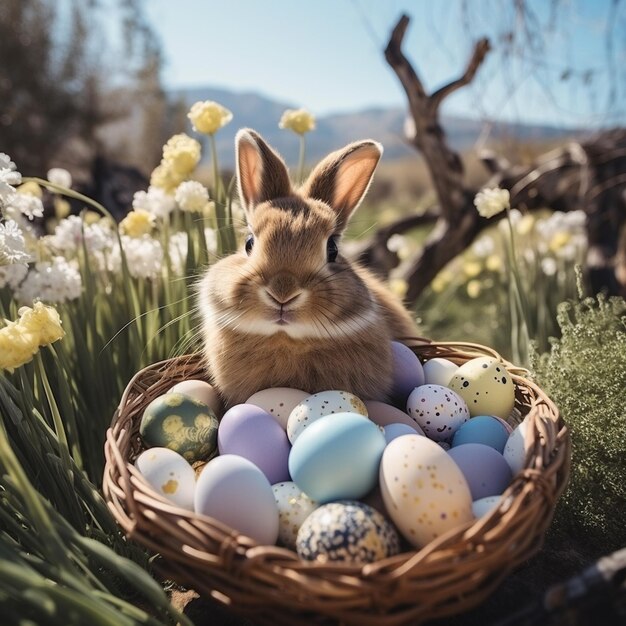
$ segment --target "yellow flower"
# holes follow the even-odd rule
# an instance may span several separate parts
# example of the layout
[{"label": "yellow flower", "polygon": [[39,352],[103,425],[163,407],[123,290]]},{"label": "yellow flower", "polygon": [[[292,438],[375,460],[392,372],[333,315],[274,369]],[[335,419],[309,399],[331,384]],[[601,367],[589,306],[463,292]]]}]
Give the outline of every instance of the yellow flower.
[{"label": "yellow flower", "polygon": [[477,298],[480,294],[482,289],[481,283],[479,280],[473,279],[468,282],[466,288],[468,296],[473,299]]},{"label": "yellow flower", "polygon": [[408,284],[405,279],[398,278],[389,280],[389,286],[392,292],[403,299],[407,292],[408,288]]},{"label": "yellow flower", "polygon": [[499,256],[495,254],[493,254],[486,258],[485,265],[486,269],[490,271],[495,272],[499,271],[502,267],[502,262]]},{"label": "yellow flower", "polygon": [[189,175],[195,168],[200,160],[201,152],[201,144],[196,140],[183,133],[180,133],[170,138],[163,148],[163,159],[161,164],[167,165],[171,172],[183,179]]},{"label": "yellow flower", "polygon": [[466,276],[470,278],[476,277],[480,274],[482,270],[482,266],[480,262],[476,261],[466,261],[463,266],[463,270]]},{"label": "yellow flower", "polygon": [[129,212],[125,218],[120,223],[120,228],[122,232],[132,237],[140,237],[151,232],[155,224],[155,216],[143,209],[136,209]]},{"label": "yellow flower", "polygon": [[452,276],[450,272],[446,270],[443,270],[435,277],[431,283],[431,287],[434,292],[437,293],[444,291],[444,290],[452,280]]},{"label": "yellow flower", "polygon": [[532,230],[534,226],[535,220],[534,216],[530,214],[525,214],[518,223],[517,230],[520,235],[525,235],[529,234]]},{"label": "yellow flower", "polygon": [[570,242],[571,238],[571,234],[565,231],[559,231],[554,234],[550,241],[549,248],[552,252],[556,253],[564,247]]},{"label": "yellow flower", "polygon": [[28,181],[16,188],[17,192],[26,195],[30,195],[42,199],[42,191],[40,187],[36,182],[32,181]]},{"label": "yellow flower", "polygon": [[68,201],[55,194],[53,203],[54,203],[55,214],[58,219],[64,219],[69,215],[71,207]]},{"label": "yellow flower", "polygon": [[150,181],[150,185],[163,190],[166,194],[173,195],[176,189],[186,177],[186,176],[173,171],[169,164],[162,160],[161,164],[154,169],[151,175]]},{"label": "yellow flower", "polygon": [[283,114],[279,123],[279,128],[291,130],[296,133],[302,135],[315,129],[315,117],[305,109],[301,109],[295,110],[287,109]]},{"label": "yellow flower", "polygon": [[64,337],[65,333],[61,325],[62,323],[58,311],[53,307],[44,305],[42,302],[35,302],[34,308],[26,307],[21,307],[18,312],[20,317],[17,323],[24,333],[32,335],[37,341],[39,346],[46,346]]},{"label": "yellow flower", "polygon": [[496,215],[510,207],[510,195],[508,189],[492,188],[494,189],[485,188],[475,196],[474,203],[479,213],[482,217],[489,218]]},{"label": "yellow flower", "polygon": [[19,323],[9,321],[8,325],[0,330],[0,368],[13,372],[15,368],[19,367],[31,361],[33,356],[37,353],[39,346],[38,339],[36,335],[25,330]]},{"label": "yellow flower", "polygon": [[193,104],[187,116],[190,120],[195,131],[206,134],[212,135],[232,120],[233,115],[229,110],[216,102],[215,101],[199,101]]}]

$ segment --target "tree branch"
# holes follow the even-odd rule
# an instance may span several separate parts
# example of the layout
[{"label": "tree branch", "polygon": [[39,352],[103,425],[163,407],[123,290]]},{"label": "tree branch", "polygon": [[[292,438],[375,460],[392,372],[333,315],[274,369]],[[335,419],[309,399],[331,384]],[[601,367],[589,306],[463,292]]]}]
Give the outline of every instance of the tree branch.
[{"label": "tree branch", "polygon": [[489,40],[485,37],[476,42],[472,56],[462,76],[437,90],[430,97],[430,104],[435,110],[439,108],[443,100],[455,91],[471,83],[475,75],[491,48]]}]

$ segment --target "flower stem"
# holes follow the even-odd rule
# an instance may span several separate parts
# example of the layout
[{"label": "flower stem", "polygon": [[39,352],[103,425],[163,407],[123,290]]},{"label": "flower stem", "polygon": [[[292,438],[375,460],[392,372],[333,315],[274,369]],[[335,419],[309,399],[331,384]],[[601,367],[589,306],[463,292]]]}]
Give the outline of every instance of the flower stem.
[{"label": "flower stem", "polygon": [[304,176],[305,154],[305,134],[300,134],[299,159],[298,169],[297,176],[298,182],[302,183]]},{"label": "flower stem", "polygon": [[222,187],[219,172],[219,167],[215,137],[211,134],[209,137],[213,170],[213,176],[215,188],[215,213],[217,230],[218,248],[218,253],[220,256],[224,254],[228,247],[228,242],[225,236],[224,229],[226,225],[225,220],[224,198],[222,196]]}]

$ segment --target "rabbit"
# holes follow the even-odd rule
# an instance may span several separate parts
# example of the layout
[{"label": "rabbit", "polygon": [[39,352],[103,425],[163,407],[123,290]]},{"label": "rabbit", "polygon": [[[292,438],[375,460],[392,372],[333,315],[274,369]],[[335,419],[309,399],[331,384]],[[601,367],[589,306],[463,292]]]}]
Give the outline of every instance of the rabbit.
[{"label": "rabbit", "polygon": [[311,393],[334,389],[350,392],[362,399],[387,400],[392,386],[393,367],[391,347],[392,339],[417,336],[413,319],[399,299],[369,271],[342,256],[341,235],[367,191],[384,148],[374,140],[357,141],[323,159],[299,188],[292,187],[285,162],[253,129],[242,129],[236,135],[237,186],[249,229],[241,250],[212,264],[199,284],[199,301],[202,318],[203,353],[210,377],[222,396],[226,407],[245,402],[254,392],[271,387],[291,387]]}]

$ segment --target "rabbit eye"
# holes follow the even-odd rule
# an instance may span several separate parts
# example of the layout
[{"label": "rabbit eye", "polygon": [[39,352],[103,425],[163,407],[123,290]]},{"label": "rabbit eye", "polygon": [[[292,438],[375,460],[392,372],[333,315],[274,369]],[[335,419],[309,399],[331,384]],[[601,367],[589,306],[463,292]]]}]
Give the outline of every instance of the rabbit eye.
[{"label": "rabbit eye", "polygon": [[245,244],[245,250],[247,255],[250,255],[252,251],[254,243],[254,237],[251,233],[246,237]]},{"label": "rabbit eye", "polygon": [[327,262],[331,263],[335,262],[338,254],[338,248],[336,240],[334,236],[331,236],[327,242]]}]

